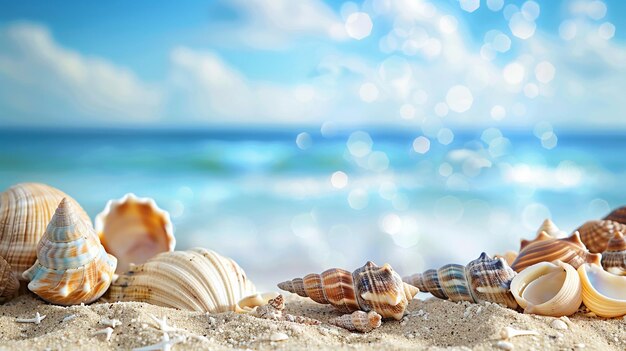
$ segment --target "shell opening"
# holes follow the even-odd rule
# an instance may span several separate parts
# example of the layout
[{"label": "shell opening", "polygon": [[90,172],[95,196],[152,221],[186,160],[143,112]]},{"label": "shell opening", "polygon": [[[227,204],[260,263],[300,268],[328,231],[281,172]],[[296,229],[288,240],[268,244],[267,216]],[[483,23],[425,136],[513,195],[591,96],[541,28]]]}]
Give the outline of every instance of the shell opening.
[{"label": "shell opening", "polygon": [[525,300],[534,305],[542,304],[552,299],[560,290],[565,282],[566,274],[565,270],[561,270],[544,275],[528,284],[522,291],[521,295]]},{"label": "shell opening", "polygon": [[585,269],[587,277],[592,287],[598,292],[606,297],[617,300],[626,300],[626,278],[619,276],[613,275],[604,271],[600,267],[591,265],[585,265]]}]

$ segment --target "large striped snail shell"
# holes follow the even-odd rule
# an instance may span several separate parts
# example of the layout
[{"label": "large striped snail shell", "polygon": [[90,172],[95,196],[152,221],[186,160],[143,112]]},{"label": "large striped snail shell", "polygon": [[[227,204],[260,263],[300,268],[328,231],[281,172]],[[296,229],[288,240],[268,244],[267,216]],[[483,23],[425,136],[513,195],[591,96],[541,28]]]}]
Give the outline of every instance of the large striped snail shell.
[{"label": "large striped snail shell", "polygon": [[309,274],[302,278],[298,278],[280,283],[278,287],[283,290],[298,294],[303,297],[308,297],[319,303],[332,305],[339,310],[346,313],[359,310],[367,312],[374,311],[378,313],[384,318],[393,318],[397,320],[401,319],[408,303],[417,293],[418,289],[403,282],[401,278],[389,264],[378,266],[372,262],[368,262],[353,272],[336,268],[327,270],[319,274]]}]

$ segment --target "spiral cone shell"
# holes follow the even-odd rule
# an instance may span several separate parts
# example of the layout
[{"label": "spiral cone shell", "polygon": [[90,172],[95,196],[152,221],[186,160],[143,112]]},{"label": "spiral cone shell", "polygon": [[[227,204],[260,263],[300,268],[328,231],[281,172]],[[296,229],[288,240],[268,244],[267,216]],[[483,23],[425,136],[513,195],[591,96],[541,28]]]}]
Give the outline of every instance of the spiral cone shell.
[{"label": "spiral cone shell", "polygon": [[577,230],[580,234],[581,241],[583,242],[590,252],[597,253],[601,253],[606,250],[609,241],[613,236],[616,231],[626,232],[626,225],[612,220],[592,220],[585,223],[580,227]]},{"label": "spiral cone shell", "polygon": [[82,220],[91,226],[91,220],[76,201],[63,192],[53,187],[38,183],[21,183],[12,186],[0,194],[0,254],[8,263],[19,280],[23,279],[21,274],[35,263],[37,256],[37,246],[58,205],[63,198],[67,198],[74,206]]},{"label": "spiral cone shell", "polygon": [[404,281],[417,287],[421,292],[430,292],[433,296],[443,299],[449,299],[453,301],[466,301],[478,303],[486,301],[502,304],[510,308],[517,308],[517,303],[509,291],[509,285],[516,273],[511,269],[503,258],[490,258],[484,251],[479,257],[464,266],[457,264],[450,264],[443,266],[437,270],[431,269],[424,272],[405,277]]},{"label": "spiral cone shell", "polygon": [[550,235],[554,237],[566,236],[566,233],[560,230],[553,221],[549,219],[545,219],[544,221],[536,233],[538,236],[541,232],[545,232]]},{"label": "spiral cone shell", "polygon": [[358,310],[360,311],[355,311],[350,314],[346,314],[332,319],[327,323],[341,327],[350,331],[355,331],[365,333],[369,332],[381,326],[381,321],[382,317],[374,311],[365,312]]},{"label": "spiral cone shell", "polygon": [[4,303],[14,297],[18,292],[20,285],[19,281],[8,263],[4,258],[0,256],[0,303]]},{"label": "spiral cone shell", "polygon": [[27,288],[46,301],[61,305],[69,305],[93,302],[105,293],[111,282],[117,261],[114,257],[106,253],[90,223],[86,223],[69,200],[63,198],[38,245],[37,252],[37,260],[33,266],[23,273],[23,277],[30,281]]},{"label": "spiral cone shell", "polygon": [[155,255],[162,252],[173,251],[175,247],[175,238],[173,234],[173,226],[168,213],[158,207],[153,199],[147,198],[139,198],[130,192],[118,200],[110,200],[106,205],[104,210],[95,217],[95,228],[105,249],[118,259],[117,273],[127,272],[131,264],[142,264]]},{"label": "spiral cone shell", "polygon": [[602,254],[601,264],[604,269],[609,272],[618,275],[626,276],[626,240],[621,232],[616,232],[614,236],[608,243],[607,248]]},{"label": "spiral cone shell", "polygon": [[579,276],[575,269],[571,265],[558,261],[552,263],[548,262],[540,262],[526,268],[513,278],[511,285],[511,292],[525,313],[530,313],[542,315],[559,317],[573,314],[577,311],[581,304],[582,300],[582,288]]},{"label": "spiral cone shell", "polygon": [[585,305],[587,307],[598,316],[611,318],[626,315],[626,276],[618,276],[605,271],[602,267],[596,264],[583,264],[577,269],[582,283],[582,298]]},{"label": "spiral cone shell", "polygon": [[380,267],[368,261],[365,265],[352,272],[341,269],[330,269],[318,274],[309,274],[302,278],[298,278],[278,284],[279,289],[295,293],[303,297],[308,297],[319,303],[332,305],[339,310],[346,313],[359,310],[364,311],[375,311],[385,318],[401,319],[408,303],[417,293],[419,289],[402,282],[401,277],[387,264]]},{"label": "spiral cone shell", "polygon": [[575,268],[586,262],[599,264],[601,255],[589,252],[581,240],[578,232],[576,232],[568,238],[557,239],[542,231],[533,241],[522,240],[519,254],[511,266],[516,272],[520,272],[524,269],[534,264],[541,262],[551,262],[557,260],[570,264]]},{"label": "spiral cone shell", "polygon": [[201,248],[196,248],[186,251],[162,252],[140,265],[131,265],[129,271],[121,275],[112,285],[107,296],[108,301],[139,301],[161,306],[196,311],[216,313],[236,310],[238,302],[243,298],[255,293],[254,285],[247,278],[245,273],[236,262],[213,251]]}]

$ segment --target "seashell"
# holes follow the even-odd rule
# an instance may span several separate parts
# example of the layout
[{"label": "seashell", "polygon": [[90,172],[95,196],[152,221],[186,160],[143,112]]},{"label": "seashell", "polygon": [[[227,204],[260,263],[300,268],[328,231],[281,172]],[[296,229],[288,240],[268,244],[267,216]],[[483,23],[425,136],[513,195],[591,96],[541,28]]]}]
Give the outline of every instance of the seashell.
[{"label": "seashell", "polygon": [[614,210],[605,217],[603,218],[606,220],[614,221],[622,224],[626,224],[626,206],[624,206],[618,208]]},{"label": "seashell", "polygon": [[118,259],[117,273],[127,272],[131,263],[142,264],[155,255],[162,252],[173,251],[175,247],[175,239],[173,233],[173,227],[168,213],[157,206],[153,199],[147,198],[139,198],[130,192],[118,200],[109,200],[104,210],[95,217],[95,228],[105,249]]},{"label": "seashell", "polygon": [[605,271],[602,267],[596,264],[583,264],[577,269],[582,283],[582,298],[585,305],[590,310],[597,315],[603,317],[616,317],[626,315],[626,276],[618,276]]},{"label": "seashell", "polygon": [[582,301],[582,286],[576,270],[570,265],[557,260],[552,263],[548,262],[540,262],[526,268],[514,277],[510,287],[513,295],[520,306],[527,313],[558,317],[574,314],[580,306]]},{"label": "seashell", "polygon": [[381,326],[381,315],[373,311],[366,312],[358,310],[351,313],[352,314],[347,314],[331,319],[328,323],[351,331],[355,331],[365,333],[369,332]]},{"label": "seashell", "polygon": [[517,273],[532,265],[541,262],[551,262],[557,260],[562,261],[571,265],[575,268],[586,262],[599,264],[601,255],[589,252],[581,240],[578,231],[567,238],[557,239],[549,235],[545,232],[541,232],[533,241],[522,240],[520,250],[518,256],[511,266]]},{"label": "seashell", "polygon": [[510,266],[515,259],[517,258],[518,254],[517,252],[510,250],[502,254],[495,254],[493,257],[494,259],[503,258],[508,265]]},{"label": "seashell", "polygon": [[17,295],[20,285],[19,281],[8,262],[4,258],[0,256],[0,303],[4,303],[12,298]]},{"label": "seashell", "polygon": [[368,312],[374,310],[384,318],[393,318],[397,320],[401,319],[408,303],[418,292],[417,288],[402,282],[401,278],[388,263],[380,267],[372,262],[367,262],[364,266],[357,269],[352,273],[345,270],[336,268],[327,270],[320,274],[309,274],[302,278],[298,278],[278,284],[279,288],[299,295],[303,297],[309,297],[316,302],[324,304],[330,304],[339,310],[346,313],[360,310]]},{"label": "seashell", "polygon": [[43,299],[54,304],[69,305],[92,302],[99,298],[109,288],[117,261],[114,257],[106,253],[90,223],[85,222],[69,200],[63,199],[60,203],[45,232],[38,245],[37,252],[37,260],[33,266],[23,273],[23,278],[29,280],[28,289],[35,293]]},{"label": "seashell", "polygon": [[609,240],[606,250],[602,254],[601,264],[604,269],[609,272],[618,275],[626,276],[626,240],[621,232],[616,232],[613,238]]},{"label": "seashell", "polygon": [[270,292],[262,294],[258,293],[251,295],[245,297],[238,301],[234,310],[239,313],[248,313],[252,311],[256,307],[262,306],[267,304],[271,301],[282,295],[276,292]]},{"label": "seashell", "polygon": [[517,308],[517,303],[509,291],[510,282],[516,274],[508,265],[503,258],[490,258],[484,251],[479,257],[464,266],[456,264],[448,264],[436,270],[432,269],[402,279],[406,282],[416,287],[423,292],[429,292],[436,297],[443,299],[449,299],[453,301],[466,301],[478,303],[488,301],[505,305],[510,308]]},{"label": "seashell", "polygon": [[37,256],[37,246],[59,203],[64,197],[71,202],[81,218],[91,227],[91,220],[76,201],[63,192],[53,187],[38,183],[20,183],[10,187],[4,192],[0,194],[0,254],[10,265],[16,277],[21,280],[23,272],[29,268],[35,263]]},{"label": "seashell", "polygon": [[538,236],[541,232],[545,232],[551,236],[556,237],[562,237],[567,236],[565,232],[560,230],[553,221],[549,219],[545,219],[544,221],[536,233]]},{"label": "seashell", "polygon": [[136,301],[145,302],[160,306],[180,309],[213,313],[217,313],[236,310],[238,302],[244,298],[255,293],[254,285],[247,278],[245,273],[236,262],[213,251],[201,248],[196,248],[186,251],[162,252],[141,265],[131,265],[129,271],[121,275],[112,285],[107,296],[108,301]]},{"label": "seashell", "polygon": [[580,234],[581,239],[590,252],[597,253],[601,253],[606,250],[609,241],[613,236],[616,231],[626,232],[626,225],[621,223],[609,220],[592,220],[585,223],[580,227],[577,230]]}]

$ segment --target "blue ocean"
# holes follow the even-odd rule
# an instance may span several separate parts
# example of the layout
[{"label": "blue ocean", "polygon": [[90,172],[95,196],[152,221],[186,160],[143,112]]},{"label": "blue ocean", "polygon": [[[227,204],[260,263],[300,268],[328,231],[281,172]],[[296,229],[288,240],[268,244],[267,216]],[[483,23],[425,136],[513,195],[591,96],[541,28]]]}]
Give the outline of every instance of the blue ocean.
[{"label": "blue ocean", "polygon": [[625,201],[626,139],[623,135],[561,134],[547,142],[530,132],[507,132],[491,129],[431,140],[407,132],[369,130],[329,133],[314,131],[221,130],[217,131],[4,131],[0,133],[0,189],[21,182],[42,182],[57,187],[74,197],[93,219],[109,201],[130,192],[142,197],[153,197],[159,206],[171,214],[179,250],[201,245],[235,259],[262,290],[274,289],[275,282],[332,267],[354,269],[369,260],[379,264],[389,262],[402,276],[448,263],[467,263],[483,251],[492,254],[518,248],[520,238],[532,238],[544,218],[551,218],[564,231],[569,233],[586,220],[601,217]]}]

